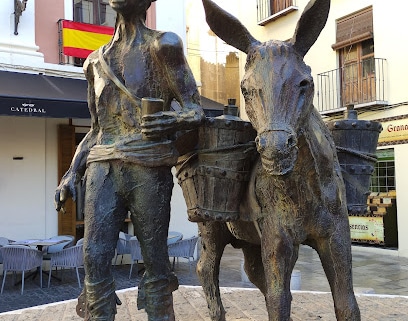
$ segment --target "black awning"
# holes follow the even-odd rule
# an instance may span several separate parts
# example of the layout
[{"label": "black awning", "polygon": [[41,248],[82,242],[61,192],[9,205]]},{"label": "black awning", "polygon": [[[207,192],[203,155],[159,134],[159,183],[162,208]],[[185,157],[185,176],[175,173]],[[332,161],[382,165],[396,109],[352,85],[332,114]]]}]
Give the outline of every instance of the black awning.
[{"label": "black awning", "polygon": [[47,76],[40,74],[32,74],[0,71],[0,115],[17,116],[47,117],[52,118],[90,118],[87,103],[87,80]]},{"label": "black awning", "polygon": [[205,113],[206,117],[215,117],[219,116],[223,114],[224,107],[225,106],[213,100],[203,96],[201,96],[201,103]]},{"label": "black awning", "polygon": [[[87,80],[47,76],[40,74],[30,74],[4,71],[0,71],[0,115],[15,116],[47,117],[50,118],[90,118],[87,102]],[[207,117],[214,117],[222,115],[224,105],[203,96],[201,96],[202,105]]]}]

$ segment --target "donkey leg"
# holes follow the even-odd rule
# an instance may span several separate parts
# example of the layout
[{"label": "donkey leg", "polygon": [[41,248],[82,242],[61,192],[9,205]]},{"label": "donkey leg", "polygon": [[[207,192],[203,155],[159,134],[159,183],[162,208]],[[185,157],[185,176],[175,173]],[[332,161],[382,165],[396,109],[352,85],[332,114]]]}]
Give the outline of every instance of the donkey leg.
[{"label": "donkey leg", "polygon": [[198,223],[199,230],[202,244],[202,248],[199,260],[197,264],[197,272],[209,307],[211,320],[216,321],[225,321],[225,311],[221,300],[219,286],[219,271],[221,258],[225,247],[229,242],[230,233],[225,223],[208,221],[210,222],[206,222]]},{"label": "donkey leg", "polygon": [[269,321],[286,321],[291,320],[290,316],[291,310],[291,302],[292,298],[290,290],[290,281],[292,272],[298,256],[298,245],[294,243],[290,235],[279,226],[270,217],[265,218],[262,230],[262,255],[263,263],[267,284],[265,299],[268,313]]},{"label": "donkey leg", "polygon": [[266,296],[266,282],[264,270],[262,260],[261,249],[260,245],[252,245],[252,244],[242,248],[244,256],[244,269],[250,281]]},{"label": "donkey leg", "polygon": [[351,252],[349,228],[347,219],[345,222],[339,222],[339,226],[335,228],[335,232],[328,238],[318,240],[315,247],[320,257],[323,267],[331,288],[334,304],[336,317],[338,321],[361,321],[359,308],[353,291],[352,272],[352,257]]}]

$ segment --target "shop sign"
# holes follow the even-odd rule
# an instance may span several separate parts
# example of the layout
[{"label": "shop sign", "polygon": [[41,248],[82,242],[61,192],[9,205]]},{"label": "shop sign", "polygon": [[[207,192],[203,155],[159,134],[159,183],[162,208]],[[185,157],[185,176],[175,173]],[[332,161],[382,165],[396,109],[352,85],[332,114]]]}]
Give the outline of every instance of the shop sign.
[{"label": "shop sign", "polygon": [[45,114],[47,113],[45,109],[36,107],[36,104],[30,103],[23,103],[19,106],[11,106],[10,108],[10,112],[14,114],[28,114],[32,115],[41,114]]},{"label": "shop sign", "polygon": [[353,216],[349,216],[349,221],[351,236],[351,240],[360,240],[369,241],[377,243],[384,243],[384,230],[383,219],[381,216],[377,217],[367,217]]},{"label": "shop sign", "polygon": [[0,116],[21,116],[36,117],[59,118],[90,118],[90,116],[86,101],[73,101],[61,100],[39,99],[30,99],[15,97],[0,97]]},{"label": "shop sign", "polygon": [[408,138],[408,119],[403,119],[401,120],[396,120],[392,121],[384,122],[382,124],[383,129],[379,136],[379,140],[378,141],[379,143],[386,142],[403,140],[407,140]]}]

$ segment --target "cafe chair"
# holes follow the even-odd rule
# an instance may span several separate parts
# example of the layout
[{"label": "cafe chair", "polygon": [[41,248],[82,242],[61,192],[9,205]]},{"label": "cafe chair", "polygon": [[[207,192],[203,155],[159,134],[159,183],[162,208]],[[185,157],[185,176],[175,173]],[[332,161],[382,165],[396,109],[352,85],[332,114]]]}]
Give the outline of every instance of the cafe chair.
[{"label": "cafe chair", "polygon": [[[0,237],[0,247],[2,247],[8,245],[9,245],[9,241],[8,239],[4,237]],[[0,264],[2,264],[3,260],[1,253],[0,254]]]},{"label": "cafe chair", "polygon": [[3,258],[3,280],[1,289],[1,293],[3,293],[7,272],[12,271],[13,273],[13,280],[16,272],[22,272],[22,281],[21,294],[23,294],[24,288],[24,283],[25,271],[29,271],[35,268],[39,268],[40,272],[40,287],[42,287],[42,260],[43,254],[41,251],[22,245],[7,245],[0,248],[0,252]]},{"label": "cafe chair", "polygon": [[136,237],[132,237],[129,241],[130,249],[131,260],[131,264],[129,276],[129,280],[131,277],[132,271],[134,262],[136,262],[137,272],[139,272],[138,269],[138,261],[143,259],[141,251],[141,247],[139,242]]},{"label": "cafe chair", "polygon": [[8,238],[2,237],[0,237],[0,246],[10,245],[8,244],[10,243]]},{"label": "cafe chair", "polygon": [[131,251],[129,241],[133,236],[129,234],[122,232],[119,233],[119,238],[117,242],[116,251],[115,261],[114,265],[116,266],[118,256],[121,255],[121,265],[123,260],[123,255],[127,254],[131,254]]},{"label": "cafe chair", "polygon": [[48,287],[50,287],[51,276],[53,267],[58,268],[58,267],[63,268],[75,268],[77,277],[78,285],[81,289],[81,284],[79,274],[79,268],[83,266],[83,244],[78,245],[72,246],[64,249],[58,252],[51,254],[50,263],[50,267],[48,281]]},{"label": "cafe chair", "polygon": [[194,261],[194,254],[196,245],[198,240],[198,236],[194,236],[192,237],[187,239],[183,239],[176,242],[172,244],[168,245],[168,253],[169,257],[173,257],[173,269],[174,271],[175,262],[176,257],[177,259],[177,263],[179,258],[184,258],[188,259],[189,265],[189,271],[191,275],[191,265]]},{"label": "cafe chair", "polygon": [[56,240],[63,240],[65,241],[54,245],[51,245],[46,248],[47,254],[52,254],[58,252],[59,252],[64,249],[74,245],[75,239],[75,237],[71,235],[60,235],[52,237],[49,239]]}]

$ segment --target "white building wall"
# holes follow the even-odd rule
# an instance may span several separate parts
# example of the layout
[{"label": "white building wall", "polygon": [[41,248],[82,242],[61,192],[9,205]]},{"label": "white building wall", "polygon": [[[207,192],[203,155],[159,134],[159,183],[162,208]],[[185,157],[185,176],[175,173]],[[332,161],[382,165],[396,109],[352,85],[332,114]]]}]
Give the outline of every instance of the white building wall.
[{"label": "white building wall", "polygon": [[407,81],[406,76],[408,72],[408,63],[407,59],[408,43],[405,39],[404,33],[408,28],[408,20],[406,14],[408,11],[408,2],[403,0],[397,0],[391,5],[385,1],[376,0],[373,7],[375,54],[376,58],[386,58],[388,67],[388,83],[389,103],[392,104],[408,101]]},{"label": "white building wall", "polygon": [[[34,238],[45,237],[45,220],[46,214],[44,201],[46,196],[44,191],[46,172],[45,151],[45,147],[44,143],[46,136],[44,124],[46,120],[38,118],[37,119],[21,117],[0,117],[0,151],[1,149],[0,160],[1,167],[0,176],[0,194],[1,214],[0,235],[14,239]],[[12,159],[18,157],[23,159],[20,160]]]},{"label": "white building wall", "polygon": [[398,249],[399,255],[404,257],[408,257],[408,198],[405,194],[408,189],[408,166],[406,165],[408,157],[408,144],[403,144],[394,146],[395,166],[395,170],[397,174],[396,180],[397,200],[396,198],[397,206],[398,242]]},{"label": "white building wall", "polygon": [[58,214],[55,209],[53,199],[54,201],[55,190],[58,184],[58,130],[57,132],[58,125],[68,123],[68,119],[46,119],[44,124],[45,138],[44,144],[45,152],[45,181],[44,192],[45,200],[44,198],[45,224],[45,237],[47,238],[58,234]]},{"label": "white building wall", "polygon": [[35,6],[34,1],[28,1],[25,11],[23,12],[18,25],[18,35],[14,35],[14,1],[1,1],[0,8],[0,63],[4,64],[21,65],[30,65],[37,66],[43,62],[43,56],[41,53],[37,52],[38,48],[35,43],[35,28],[34,19],[35,15],[34,8]]}]

